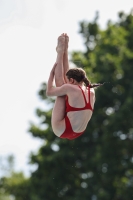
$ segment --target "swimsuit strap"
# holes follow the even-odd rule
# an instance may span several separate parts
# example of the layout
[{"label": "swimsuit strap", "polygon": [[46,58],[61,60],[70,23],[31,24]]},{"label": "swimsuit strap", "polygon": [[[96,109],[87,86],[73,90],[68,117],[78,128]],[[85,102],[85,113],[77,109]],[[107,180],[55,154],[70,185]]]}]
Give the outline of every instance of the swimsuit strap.
[{"label": "swimsuit strap", "polygon": [[85,104],[85,106],[80,108],[77,108],[73,107],[69,104],[68,97],[67,95],[66,98],[66,111],[65,109],[66,113],[72,111],[77,111],[89,109],[92,111],[93,111],[92,107],[90,103],[90,89],[88,86],[88,97],[89,101],[87,104],[87,102],[84,91],[82,89],[80,86],[78,86],[81,90],[84,98]]},{"label": "swimsuit strap", "polygon": [[[78,85],[82,92],[86,105],[87,105],[87,102],[84,91],[83,90],[81,87],[81,86]],[[90,94],[89,96],[89,103],[90,101]]]},{"label": "swimsuit strap", "polygon": [[88,97],[89,101],[88,104],[89,104],[92,111],[93,111],[91,104],[90,97],[90,87],[88,87]]},{"label": "swimsuit strap", "polygon": [[88,86],[88,94],[89,104],[90,102],[90,88]]}]

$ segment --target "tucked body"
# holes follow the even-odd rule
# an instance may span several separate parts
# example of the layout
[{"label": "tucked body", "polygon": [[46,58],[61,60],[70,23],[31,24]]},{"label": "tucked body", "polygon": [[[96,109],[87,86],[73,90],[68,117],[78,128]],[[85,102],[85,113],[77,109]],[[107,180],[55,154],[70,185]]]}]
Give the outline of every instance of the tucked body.
[{"label": "tucked body", "polygon": [[[58,39],[58,44],[56,49],[57,53],[57,59],[50,73],[47,86],[47,90],[46,92],[47,96],[57,96],[55,103],[52,113],[52,120],[51,120],[53,131],[57,136],[61,138],[74,139],[82,135],[86,128],[88,123],[92,116],[95,100],[95,92],[93,87],[98,86],[102,84],[91,84],[86,75],[85,71],[81,68],[69,68],[68,59],[68,51],[67,53],[69,39],[67,34],[62,34]],[[54,78],[55,80],[56,88],[54,85]]]}]

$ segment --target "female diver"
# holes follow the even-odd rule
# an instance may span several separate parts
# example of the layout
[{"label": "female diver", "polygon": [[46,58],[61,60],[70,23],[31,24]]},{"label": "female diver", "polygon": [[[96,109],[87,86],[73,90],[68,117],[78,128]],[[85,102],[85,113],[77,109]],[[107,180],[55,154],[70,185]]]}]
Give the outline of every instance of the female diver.
[{"label": "female diver", "polygon": [[[69,39],[68,35],[64,33],[58,37],[58,43],[56,49],[57,53],[57,57],[56,62],[53,67],[50,73],[47,86],[46,95],[49,96],[57,96],[54,107],[52,113],[52,120],[51,120],[53,132],[55,133],[55,135],[61,138],[66,138],[70,140],[77,138],[83,134],[92,116],[95,100],[95,92],[93,88],[103,84],[91,84],[86,75],[84,70],[80,68],[73,68],[69,69],[68,56],[68,45]],[[53,86],[54,77],[55,81],[56,87]]]}]

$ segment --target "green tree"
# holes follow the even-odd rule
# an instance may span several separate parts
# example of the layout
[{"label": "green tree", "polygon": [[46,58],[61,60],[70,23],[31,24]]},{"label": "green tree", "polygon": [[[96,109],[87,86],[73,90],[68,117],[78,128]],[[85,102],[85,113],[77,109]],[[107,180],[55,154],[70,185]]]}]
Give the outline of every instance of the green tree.
[{"label": "green tree", "polygon": [[[36,170],[31,175],[25,186],[25,190],[28,195],[28,200],[50,200],[54,199],[73,200],[132,200],[133,196],[133,130],[132,115],[133,105],[132,101],[133,93],[132,69],[133,65],[133,17],[132,12],[128,15],[120,12],[118,22],[114,23],[109,21],[105,30],[101,30],[98,24],[98,13],[93,22],[89,23],[84,21],[80,23],[80,33],[83,37],[85,48],[85,52],[72,52],[72,60],[77,65],[84,68],[88,76],[92,82],[105,82],[105,85],[96,90],[96,102],[93,115],[84,134],[80,137],[74,140],[70,141],[66,139],[60,139],[54,135],[51,126],[51,115],[54,99],[46,97],[45,93],[46,89],[46,83],[42,84],[39,93],[40,98],[48,105],[49,111],[36,110],[37,115],[41,121],[39,125],[32,123],[30,127],[29,132],[35,137],[41,138],[44,142],[37,154],[32,154],[30,159],[32,164],[37,166]],[[13,190],[12,194],[16,195],[16,200],[19,200],[17,191]],[[24,188],[20,184],[20,189]],[[26,197],[22,195],[23,199]]]},{"label": "green tree", "polygon": [[28,192],[29,188],[29,184],[30,184],[29,178],[27,178],[25,177],[23,172],[15,172],[15,168],[14,170],[15,164],[15,158],[13,155],[9,155],[6,157],[0,157],[0,173],[1,171],[0,178],[0,200],[16,200],[14,199],[21,200],[25,200],[30,199],[29,196],[30,193]]},{"label": "green tree", "polygon": [[8,190],[6,190],[6,186],[5,188],[6,185],[5,184],[3,188],[3,177],[9,177],[12,173],[14,169],[14,163],[15,159],[13,155],[9,155],[5,157],[2,157],[1,155],[0,160],[0,200],[14,200],[14,198]]},{"label": "green tree", "polygon": [[5,177],[2,177],[0,181],[0,200],[26,200],[31,198],[30,187],[29,188],[30,183],[29,178],[26,178],[22,172],[12,172],[11,174]]}]

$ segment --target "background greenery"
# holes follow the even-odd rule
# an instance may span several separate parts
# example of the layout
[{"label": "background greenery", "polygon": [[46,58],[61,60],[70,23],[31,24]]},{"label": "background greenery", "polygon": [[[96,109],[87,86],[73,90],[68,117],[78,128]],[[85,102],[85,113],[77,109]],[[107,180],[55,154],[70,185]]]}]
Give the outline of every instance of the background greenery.
[{"label": "background greenery", "polygon": [[113,23],[109,21],[105,30],[101,30],[98,21],[98,12],[95,18],[92,22],[81,21],[79,25],[79,32],[83,39],[85,50],[84,52],[71,52],[71,60],[79,67],[84,68],[91,82],[106,82],[106,84],[96,90],[96,101],[93,116],[84,134],[80,137],[74,140],[70,141],[66,139],[60,139],[53,134],[51,127],[51,115],[54,99],[46,97],[45,93],[46,89],[46,83],[43,83],[38,94],[44,103],[48,105],[49,110],[45,111],[40,109],[36,109],[36,113],[40,121],[40,125],[30,124],[29,132],[35,137],[41,138],[44,142],[36,154],[30,155],[30,161],[31,165],[36,165],[36,168],[29,178],[24,177],[23,173],[18,173],[11,170],[9,174],[1,178],[0,183],[0,200],[8,200],[14,198],[17,200],[56,200],[60,199],[67,200],[133,200],[133,124],[132,120],[133,104],[132,100],[133,96],[133,80],[132,76],[133,60],[133,16],[131,12],[127,15],[121,12],[117,22]]}]

